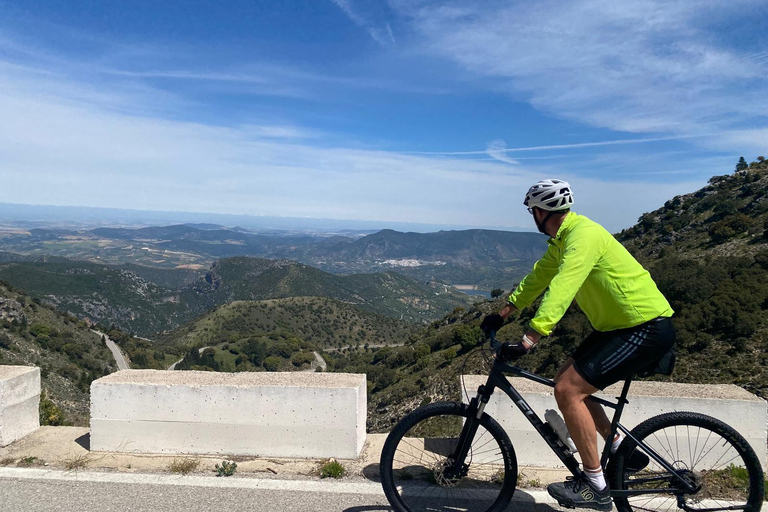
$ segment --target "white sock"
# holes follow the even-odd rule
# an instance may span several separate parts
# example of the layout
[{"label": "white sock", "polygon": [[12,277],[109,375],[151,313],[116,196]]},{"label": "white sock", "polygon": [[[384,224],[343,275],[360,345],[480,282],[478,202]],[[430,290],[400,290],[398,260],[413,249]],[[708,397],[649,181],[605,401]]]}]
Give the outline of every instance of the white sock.
[{"label": "white sock", "polygon": [[600,491],[604,490],[607,486],[604,476],[602,468],[591,469],[584,467],[584,473],[588,480],[591,485],[595,490]]},{"label": "white sock", "polygon": [[618,432],[615,436],[612,442],[611,447],[611,452],[615,454],[617,450],[624,438],[624,435],[620,432]]}]

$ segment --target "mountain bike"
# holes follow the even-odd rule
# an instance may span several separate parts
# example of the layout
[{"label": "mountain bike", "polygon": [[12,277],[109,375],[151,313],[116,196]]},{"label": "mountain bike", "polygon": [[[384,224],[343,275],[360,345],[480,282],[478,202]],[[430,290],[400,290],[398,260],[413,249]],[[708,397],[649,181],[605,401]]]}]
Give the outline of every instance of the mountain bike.
[{"label": "mountain bike", "polygon": [[[554,388],[555,381],[533,374],[495,357],[488,378],[468,404],[453,402],[437,402],[418,408],[403,418],[389,434],[381,453],[380,474],[384,492],[396,512],[448,511],[497,512],[507,509],[517,485],[517,460],[511,440],[502,427],[483,410],[497,387],[508,396],[575,478],[583,477],[578,461],[549,424],[542,421],[504,375],[513,374]],[[626,436],[615,454],[611,454],[610,443],[606,443],[601,459],[614,503],[619,512],[672,510],[679,508],[686,512],[712,512],[729,510],[760,511],[764,496],[764,479],[761,464],[753,449],[739,433],[718,419],[694,412],[672,412],[652,417],[630,430],[620,423],[632,379],[624,381],[622,393],[614,402],[593,396],[589,399],[615,410],[611,425],[613,436],[619,430]],[[496,357],[501,345],[492,333],[490,346]],[[646,468],[634,467],[631,460],[648,459]]]}]

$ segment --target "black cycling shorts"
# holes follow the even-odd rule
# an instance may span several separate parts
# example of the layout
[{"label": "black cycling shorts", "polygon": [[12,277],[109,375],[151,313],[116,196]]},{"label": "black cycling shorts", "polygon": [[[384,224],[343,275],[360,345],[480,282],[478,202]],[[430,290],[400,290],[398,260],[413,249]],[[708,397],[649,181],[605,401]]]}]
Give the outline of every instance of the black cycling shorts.
[{"label": "black cycling shorts", "polygon": [[603,332],[595,331],[586,338],[573,354],[574,368],[587,382],[598,389],[602,389],[628,377],[656,362],[675,345],[675,331],[670,318],[660,317],[631,328]]}]

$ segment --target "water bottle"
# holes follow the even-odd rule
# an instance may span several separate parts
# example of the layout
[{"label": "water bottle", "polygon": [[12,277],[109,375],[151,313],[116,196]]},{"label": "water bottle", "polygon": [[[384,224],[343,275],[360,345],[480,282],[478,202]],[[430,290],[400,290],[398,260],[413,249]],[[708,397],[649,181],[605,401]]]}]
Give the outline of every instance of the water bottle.
[{"label": "water bottle", "polygon": [[565,446],[574,454],[578,451],[568,431],[565,423],[561,416],[554,410],[545,410],[544,419],[551,426]]}]

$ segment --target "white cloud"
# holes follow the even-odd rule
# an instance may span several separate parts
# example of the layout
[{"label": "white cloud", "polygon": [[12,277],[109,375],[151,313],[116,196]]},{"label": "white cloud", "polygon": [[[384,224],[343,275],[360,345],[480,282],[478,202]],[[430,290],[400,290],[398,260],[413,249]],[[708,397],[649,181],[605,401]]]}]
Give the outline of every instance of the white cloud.
[{"label": "white cloud", "polygon": [[526,101],[543,112],[593,125],[626,132],[655,132],[688,135],[730,130],[738,123],[753,122],[763,127],[768,85],[765,78],[765,52],[742,52],[726,45],[712,27],[713,21],[727,20],[737,14],[747,16],[751,9],[758,18],[768,15],[764,2],[753,0],[726,2],[691,0],[582,0],[567,2],[543,0],[535,2],[396,2],[392,3],[403,17],[410,20],[423,39],[422,45],[429,53],[449,58],[478,75],[494,79],[495,88],[508,91],[514,98]]},{"label": "white cloud", "polygon": [[[530,228],[530,217],[518,202],[529,185],[551,171],[545,168],[535,171],[517,164],[512,174],[507,164],[308,144],[302,127],[264,125],[221,127],[126,113],[124,107],[136,98],[100,96],[97,103],[74,101],[17,87],[6,87],[0,101],[3,122],[0,126],[0,202],[81,205],[110,207],[411,222],[471,226],[505,226],[509,228]],[[652,182],[613,184],[570,177],[578,186],[581,212],[591,214],[614,230],[633,224],[640,213],[657,206],[672,195],[694,189],[693,183],[678,183],[665,190]],[[86,92],[54,75],[47,84],[38,83],[45,91],[66,90],[81,98]],[[7,86],[16,83],[11,72],[5,67],[3,81]],[[609,191],[632,189],[630,198]]]},{"label": "white cloud", "polygon": [[366,29],[372,38],[380,45],[385,48],[396,45],[396,41],[389,23],[373,21],[370,11],[363,9],[359,9],[354,6],[352,0],[330,0],[336,5],[357,25]]}]

